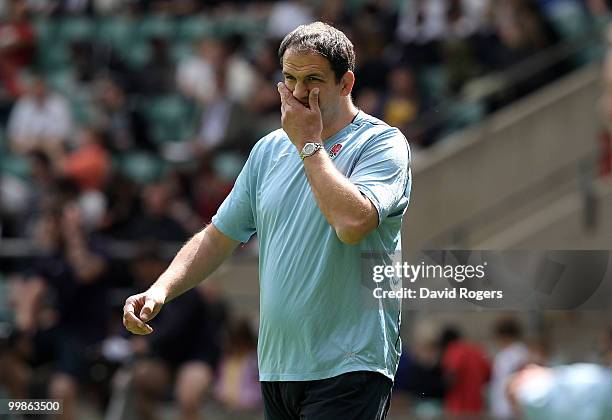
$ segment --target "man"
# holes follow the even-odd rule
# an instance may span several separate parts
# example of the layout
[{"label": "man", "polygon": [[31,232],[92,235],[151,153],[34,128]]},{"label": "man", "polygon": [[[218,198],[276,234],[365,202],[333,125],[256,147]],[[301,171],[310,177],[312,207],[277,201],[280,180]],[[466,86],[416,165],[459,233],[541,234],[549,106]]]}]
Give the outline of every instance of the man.
[{"label": "man", "polygon": [[211,273],[239,245],[257,232],[260,244],[260,325],[258,345],[258,360],[266,419],[383,419],[388,409],[392,384],[400,354],[399,324],[401,303],[399,299],[375,299],[372,295],[373,281],[362,281],[360,269],[362,252],[379,257],[382,265],[389,255],[400,250],[401,220],[408,203],[411,183],[408,144],[400,131],[356,109],[349,96],[355,82],[353,46],[343,33],[328,25],[318,22],[298,27],[282,41],[279,51],[284,80],[278,87],[281,100],[282,128],[267,135],[255,145],[231,192],[207,227],[191,239],[180,251],[166,271],[148,291],[128,298],[124,310],[124,325],[135,334],[148,334],[154,330],[146,323],[158,313],[162,305],[197,284]]},{"label": "man", "polygon": [[61,95],[50,90],[42,76],[34,76],[30,82],[28,94],[21,97],[15,104],[10,113],[7,130],[11,150],[17,154],[25,154],[38,150],[44,151],[52,157],[60,155],[73,130],[73,124],[69,102]]},{"label": "man", "polygon": [[495,419],[511,419],[515,417],[510,402],[506,396],[506,390],[510,377],[530,361],[530,355],[527,346],[523,343],[521,328],[517,320],[511,317],[506,317],[498,320],[495,325],[494,330],[494,336],[499,349],[493,360],[490,390],[491,404],[491,411]]},{"label": "man", "polygon": [[440,340],[442,351],[442,359],[441,363],[446,385],[444,400],[445,419],[452,419],[473,420],[482,418],[485,408],[485,402],[483,396],[485,388],[490,379],[491,368],[489,360],[483,349],[478,345],[463,338],[461,333],[455,326],[448,326],[443,330]]}]

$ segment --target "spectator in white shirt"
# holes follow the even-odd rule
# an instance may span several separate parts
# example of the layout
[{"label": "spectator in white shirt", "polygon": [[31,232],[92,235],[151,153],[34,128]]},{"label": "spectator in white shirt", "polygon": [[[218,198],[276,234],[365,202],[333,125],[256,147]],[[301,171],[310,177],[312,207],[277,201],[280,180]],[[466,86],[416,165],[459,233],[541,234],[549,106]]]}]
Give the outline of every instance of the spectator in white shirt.
[{"label": "spectator in white shirt", "polygon": [[44,80],[36,76],[31,82],[28,93],[17,100],[10,114],[7,130],[11,149],[14,153],[23,154],[36,150],[41,150],[51,153],[61,147],[70,136],[73,129],[73,125],[70,107],[68,101],[58,93],[49,91]]},{"label": "spectator in white shirt", "polygon": [[497,321],[494,330],[495,337],[500,349],[494,359],[493,363],[492,378],[490,390],[491,394],[491,410],[494,418],[499,419],[508,420],[514,418],[513,408],[507,398],[506,391],[508,382],[512,375],[525,366],[530,360],[529,350],[521,340],[521,328],[517,320],[513,318],[503,318]]},{"label": "spectator in white shirt", "polygon": [[[221,99],[219,95],[224,95],[229,100],[246,105],[252,100],[255,93],[257,77],[255,68],[244,58],[242,49],[245,40],[240,36],[233,36],[226,39],[207,38],[201,41],[191,56],[179,63],[176,73],[176,79],[178,90],[183,94],[205,105],[209,105]],[[219,92],[217,85],[217,75],[220,72],[224,73],[223,77],[227,79],[227,88],[225,92]]]}]

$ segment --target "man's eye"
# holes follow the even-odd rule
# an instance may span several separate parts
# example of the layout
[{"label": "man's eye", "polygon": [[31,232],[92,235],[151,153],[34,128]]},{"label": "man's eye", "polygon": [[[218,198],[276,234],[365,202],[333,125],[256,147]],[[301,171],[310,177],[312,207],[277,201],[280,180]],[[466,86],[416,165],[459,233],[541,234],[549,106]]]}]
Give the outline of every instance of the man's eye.
[{"label": "man's eye", "polygon": [[294,80],[294,77],[292,76],[286,75],[285,78],[287,80]]},{"label": "man's eye", "polygon": [[320,79],[315,77],[309,77],[309,81],[320,81]]}]

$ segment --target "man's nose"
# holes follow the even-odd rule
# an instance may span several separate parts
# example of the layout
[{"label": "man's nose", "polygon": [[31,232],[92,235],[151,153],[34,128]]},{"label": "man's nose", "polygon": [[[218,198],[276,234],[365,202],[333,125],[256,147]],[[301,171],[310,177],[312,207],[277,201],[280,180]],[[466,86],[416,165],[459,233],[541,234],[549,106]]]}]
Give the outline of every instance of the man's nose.
[{"label": "man's nose", "polygon": [[306,86],[303,82],[297,81],[294,87],[293,93],[292,91],[294,97],[301,102],[305,99],[303,98],[308,98],[309,94],[308,90]]}]

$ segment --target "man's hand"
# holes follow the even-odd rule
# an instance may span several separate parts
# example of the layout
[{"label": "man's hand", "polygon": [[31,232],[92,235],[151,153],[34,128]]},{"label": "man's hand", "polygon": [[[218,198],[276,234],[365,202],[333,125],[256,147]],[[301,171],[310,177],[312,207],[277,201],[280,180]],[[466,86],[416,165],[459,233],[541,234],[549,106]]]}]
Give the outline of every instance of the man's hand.
[{"label": "man's hand", "polygon": [[143,335],[149,334],[153,332],[153,328],[145,322],[152,320],[158,314],[166,299],[165,293],[156,289],[150,289],[145,292],[131,296],[125,302],[123,314],[123,323],[127,330],[134,334]]},{"label": "man's hand", "polygon": [[293,96],[292,92],[288,89],[284,83],[280,82],[277,85],[281,100],[281,122],[283,128],[299,152],[307,142],[321,142],[321,138],[323,127],[321,112],[319,106],[319,88],[312,89],[309,94],[309,104],[306,106]]}]

